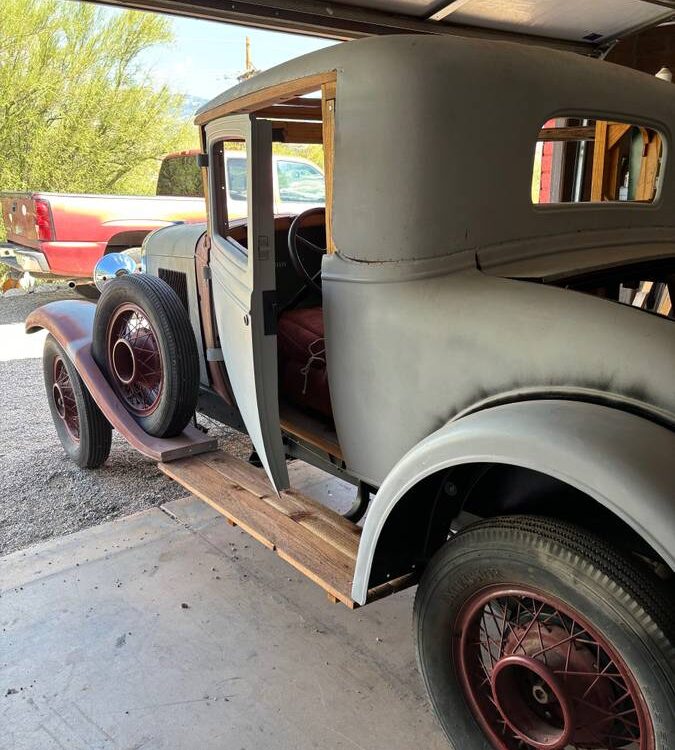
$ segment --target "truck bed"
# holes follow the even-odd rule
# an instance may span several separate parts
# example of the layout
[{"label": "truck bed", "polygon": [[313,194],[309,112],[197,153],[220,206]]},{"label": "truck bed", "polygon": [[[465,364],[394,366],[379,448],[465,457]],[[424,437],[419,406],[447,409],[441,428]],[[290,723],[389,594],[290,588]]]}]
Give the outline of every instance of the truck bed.
[{"label": "truck bed", "polygon": [[[19,264],[22,256],[40,252],[39,272],[44,275],[52,275],[72,278],[90,278],[96,261],[107,252],[140,245],[143,239],[149,232],[176,222],[196,223],[206,221],[205,199],[196,197],[99,195],[35,192],[23,193],[0,193],[0,205],[9,243],[14,246]],[[36,203],[43,209],[41,218],[37,215]],[[39,233],[37,225],[41,219],[43,225]],[[37,268],[25,268],[32,271]]]}]

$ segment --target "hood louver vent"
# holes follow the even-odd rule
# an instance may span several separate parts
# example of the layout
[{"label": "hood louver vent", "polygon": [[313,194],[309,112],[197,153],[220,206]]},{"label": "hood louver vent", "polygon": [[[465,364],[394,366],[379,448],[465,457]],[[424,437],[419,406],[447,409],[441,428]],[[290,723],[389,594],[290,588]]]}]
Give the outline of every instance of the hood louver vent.
[{"label": "hood louver vent", "polygon": [[187,311],[189,311],[188,305],[187,282],[187,278],[185,273],[173,270],[162,268],[158,268],[158,277],[169,285],[176,293]]}]

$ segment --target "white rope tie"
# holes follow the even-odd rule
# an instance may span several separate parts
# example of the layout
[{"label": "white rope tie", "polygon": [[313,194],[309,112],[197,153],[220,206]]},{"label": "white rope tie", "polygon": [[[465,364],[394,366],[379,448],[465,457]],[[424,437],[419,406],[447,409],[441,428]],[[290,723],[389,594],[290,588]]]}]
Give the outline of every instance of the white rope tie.
[{"label": "white rope tie", "polygon": [[[305,366],[300,371],[304,376],[304,383],[302,392],[303,396],[306,395],[309,373],[314,361],[317,361],[323,364],[326,364],[325,355],[325,347],[324,338],[319,338],[309,344],[308,349],[310,356]],[[321,350],[315,348],[317,344],[321,346]]]}]

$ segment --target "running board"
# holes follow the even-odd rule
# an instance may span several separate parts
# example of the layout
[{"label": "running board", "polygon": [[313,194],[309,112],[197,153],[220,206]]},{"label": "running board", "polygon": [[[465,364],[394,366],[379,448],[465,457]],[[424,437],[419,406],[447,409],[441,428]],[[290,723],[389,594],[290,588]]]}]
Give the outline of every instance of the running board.
[{"label": "running board", "polygon": [[159,467],[164,473],[226,517],[230,523],[238,526],[270,549],[324,589],[330,597],[343,603],[350,608],[359,606],[350,598],[361,529],[335,512],[315,501],[292,490],[276,493],[263,471],[222,451],[175,460],[169,463],[159,463]]}]

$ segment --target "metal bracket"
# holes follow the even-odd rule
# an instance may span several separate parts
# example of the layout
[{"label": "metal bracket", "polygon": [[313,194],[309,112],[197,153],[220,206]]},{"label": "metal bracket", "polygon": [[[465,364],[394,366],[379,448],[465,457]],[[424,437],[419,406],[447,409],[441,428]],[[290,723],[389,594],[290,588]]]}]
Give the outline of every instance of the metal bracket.
[{"label": "metal bracket", "polygon": [[199,168],[207,168],[209,165],[209,158],[208,153],[198,153],[196,157],[197,164]]},{"label": "metal bracket", "polygon": [[202,267],[202,275],[205,280],[211,280],[212,278],[212,272],[210,267],[206,265],[205,265],[203,266]]},{"label": "metal bracket", "polygon": [[206,360],[209,362],[217,362],[224,361],[224,357],[223,355],[222,348],[206,348]]}]

